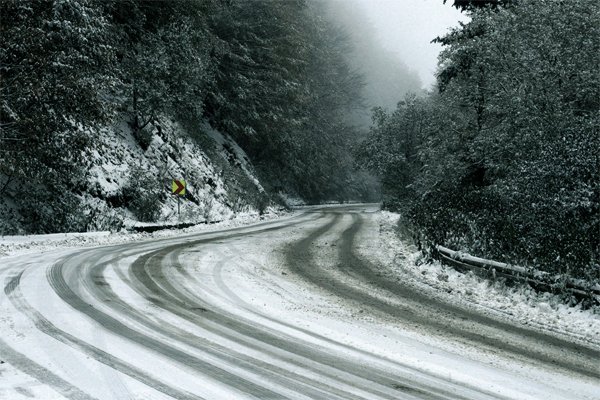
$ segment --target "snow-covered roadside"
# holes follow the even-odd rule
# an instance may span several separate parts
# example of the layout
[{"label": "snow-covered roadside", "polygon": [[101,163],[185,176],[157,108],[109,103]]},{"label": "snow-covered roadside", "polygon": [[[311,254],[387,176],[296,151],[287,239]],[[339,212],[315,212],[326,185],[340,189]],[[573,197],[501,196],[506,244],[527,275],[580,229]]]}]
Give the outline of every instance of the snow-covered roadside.
[{"label": "snow-covered roadside", "polygon": [[[285,255],[281,250],[286,243],[303,239],[306,229],[292,228],[284,235],[270,234],[268,240],[273,250],[258,252],[249,240],[221,246],[218,254],[194,253],[187,265],[198,266],[193,274],[203,278],[196,282],[182,281],[220,308],[265,325],[279,332],[285,332],[320,347],[328,348],[331,354],[342,354],[346,357],[355,357],[363,365],[379,365],[403,379],[416,382],[433,377],[441,377],[469,388],[478,388],[499,398],[528,399],[571,399],[574,393],[580,398],[594,398],[595,385],[563,374],[536,368],[505,358],[500,354],[477,349],[471,345],[433,336],[411,324],[391,323],[371,313],[360,304],[350,302],[333,293],[308,285],[304,279],[290,272]],[[368,290],[371,296],[386,296],[370,286],[363,287],[351,277],[337,271],[337,242],[341,233],[351,226],[352,219],[347,215],[336,227],[312,242],[313,268],[325,270],[334,277],[358,290]],[[363,245],[362,236],[358,246],[373,258],[380,246]],[[376,244],[379,238],[377,232],[369,227],[363,231]],[[325,222],[316,220],[311,231]],[[206,293],[217,293],[208,299]],[[219,259],[228,260],[220,264]]]},{"label": "snow-covered roadside", "polygon": [[264,214],[260,215],[256,212],[240,213],[228,220],[212,224],[200,224],[182,229],[169,229],[157,231],[151,233],[141,232],[140,233],[127,231],[115,232],[104,231],[100,232],[74,233],[61,233],[41,235],[0,236],[0,266],[2,257],[22,254],[46,252],[57,249],[101,246],[172,237],[176,236],[234,228],[259,222],[263,222],[279,218],[287,214],[270,207]]},{"label": "snow-covered roadside", "polygon": [[592,310],[583,310],[578,306],[570,307],[562,303],[559,297],[548,293],[538,293],[528,287],[519,285],[514,287],[507,286],[501,282],[495,282],[483,279],[471,273],[463,274],[438,262],[422,263],[419,252],[412,246],[402,241],[397,234],[396,228],[400,215],[382,210],[376,217],[379,225],[379,238],[373,238],[373,244],[381,249],[377,252],[369,252],[369,257],[376,256],[379,265],[386,269],[385,273],[394,274],[401,278],[404,282],[428,291],[431,295],[453,302],[457,302],[469,307],[473,307],[488,314],[518,322],[530,326],[567,335],[589,343],[600,345],[600,316]]},{"label": "snow-covered roadside", "polygon": [[[167,382],[172,389],[206,398],[246,398],[225,379],[214,379],[198,368],[193,376],[187,367],[164,353],[145,350],[105,324],[97,325],[83,313],[74,313],[48,280],[48,267],[65,256],[77,255],[63,271],[66,281],[74,281],[78,297],[98,310],[146,337],[268,388],[287,398],[310,398],[285,381],[262,374],[262,365],[296,374],[319,388],[341,390],[366,398],[381,398],[372,394],[382,390],[386,398],[399,398],[396,386],[382,386],[368,370],[385,371],[397,381],[398,388],[423,386],[446,394],[445,398],[569,399],[596,399],[597,382],[514,360],[494,351],[485,353],[462,342],[448,341],[410,324],[390,323],[365,309],[362,304],[346,300],[332,292],[318,290],[292,271],[285,249],[331,222],[336,224],[310,243],[311,268],[327,270],[328,274],[349,284],[355,277],[337,273],[342,235],[360,219],[353,214],[342,215],[336,210],[330,213],[312,213],[309,206],[303,215],[287,226],[286,216],[272,224],[283,229],[242,229],[249,234],[207,241],[166,256],[162,263],[166,283],[195,301],[186,302],[193,310],[201,306],[203,318],[189,319],[183,314],[174,313],[149,300],[127,274],[129,266],[142,253],[164,248],[165,241],[145,241],[139,245],[124,246],[113,254],[112,248],[81,252],[67,249],[24,257],[0,258],[0,275],[5,282],[23,268],[18,285],[19,294],[0,298],[0,341],[52,373],[60,393],[54,393],[36,379],[14,370],[14,356],[8,357],[0,369],[0,399],[51,398],[75,398],[67,390],[78,387],[97,399],[164,399],[169,395],[155,391],[154,381]],[[354,245],[373,257],[380,249],[377,212],[368,211]],[[61,330],[55,337],[44,334],[15,304],[20,298],[50,322],[42,327]],[[95,263],[115,257],[100,275],[85,272]],[[145,383],[126,374],[139,370],[152,379]],[[233,353],[242,354],[252,365],[230,360],[227,356]],[[116,368],[100,361],[109,358],[125,361]],[[103,350],[102,357],[89,357],[90,346]],[[271,334],[281,339],[281,346],[262,339]],[[177,235],[167,242],[187,242],[189,237]],[[124,312],[117,303],[121,301],[137,313]],[[54,339],[71,335],[67,347]],[[305,358],[303,348],[322,356]],[[151,325],[145,325],[131,315],[142,315]],[[88,291],[95,284],[112,290]],[[249,325],[259,334],[235,328]],[[373,290],[372,286],[356,286],[357,290]],[[231,326],[229,316],[241,324]],[[338,359],[346,360],[336,365],[331,362]]]},{"label": "snow-covered roadside", "polygon": [[[69,254],[70,249],[85,248],[134,242],[148,242],[156,239],[167,238],[206,232],[210,232],[252,225],[278,219],[284,220],[293,217],[297,213],[284,213],[269,208],[262,217],[256,213],[241,213],[229,220],[209,225],[203,224],[183,229],[173,229],[158,231],[151,233],[117,232],[62,233],[42,235],[12,236],[0,237],[0,273],[6,272],[15,256],[31,255],[23,260],[23,265],[34,263],[40,266],[44,257],[58,257],[62,254]],[[31,376],[5,361],[11,350],[0,338],[0,399],[26,399],[30,398],[56,400],[70,397],[51,388],[38,380],[35,376]],[[119,386],[125,381],[132,392],[144,394],[137,399],[162,399],[167,397],[126,376],[119,374]],[[13,319],[19,312],[6,312],[9,303],[0,298],[0,303],[3,307],[0,313],[0,324],[4,330],[1,338],[7,340],[7,332],[11,333],[16,323]],[[50,314],[68,319],[66,326],[79,327],[78,319],[69,316],[66,312]],[[18,328],[31,332],[37,332],[36,328],[28,324],[22,315]],[[35,349],[46,348],[34,336],[34,345],[28,347],[36,353]],[[52,378],[59,388],[67,381],[57,375]],[[94,363],[87,358],[81,365],[92,364],[103,370],[104,365]],[[19,359],[20,355],[16,353],[11,355],[13,360]],[[100,398],[127,398],[122,396],[118,397],[106,396]],[[42,302],[49,302],[44,293]],[[70,359],[66,357],[61,361],[66,362]],[[40,367],[40,373],[44,373],[44,369]],[[51,307],[55,307],[57,303],[53,302]],[[91,382],[97,384],[92,378]],[[48,365],[53,365],[54,361]]]}]

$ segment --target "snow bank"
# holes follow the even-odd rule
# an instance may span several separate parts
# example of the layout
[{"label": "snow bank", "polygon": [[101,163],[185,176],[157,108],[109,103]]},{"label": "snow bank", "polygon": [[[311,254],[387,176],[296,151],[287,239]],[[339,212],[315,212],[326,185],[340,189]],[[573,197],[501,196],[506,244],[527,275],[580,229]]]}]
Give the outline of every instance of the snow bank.
[{"label": "snow bank", "polygon": [[509,287],[500,281],[492,281],[481,278],[471,273],[461,273],[438,262],[427,263],[422,260],[420,252],[413,246],[401,241],[397,233],[397,226],[400,216],[395,213],[383,211],[377,216],[380,227],[380,261],[393,272],[402,276],[404,281],[429,292],[433,296],[438,296],[452,302],[459,302],[470,307],[474,307],[487,313],[540,329],[567,335],[589,343],[600,345],[600,316],[597,310],[582,310],[579,305],[572,307],[565,305],[558,296],[548,293],[539,293],[526,286]]},{"label": "snow bank", "polygon": [[280,211],[273,208],[268,208],[266,213],[260,215],[256,212],[247,212],[238,214],[227,220],[212,224],[200,224],[182,229],[167,229],[149,233],[143,232],[139,233],[126,231],[114,232],[105,231],[99,232],[75,233],[62,233],[38,235],[0,236],[0,265],[3,256],[51,251],[56,249],[93,247],[103,245],[109,245],[177,236],[187,234],[216,231],[279,218],[284,214]]}]

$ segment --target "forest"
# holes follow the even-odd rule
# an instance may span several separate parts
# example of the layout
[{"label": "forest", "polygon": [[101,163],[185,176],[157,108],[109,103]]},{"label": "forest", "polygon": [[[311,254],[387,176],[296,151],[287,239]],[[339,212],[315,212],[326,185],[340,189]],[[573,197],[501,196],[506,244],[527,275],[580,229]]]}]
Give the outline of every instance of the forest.
[{"label": "forest", "polygon": [[[145,150],[171,119],[193,128],[204,121],[233,138],[248,155],[269,195],[286,192],[313,204],[331,200],[383,201],[383,207],[402,212],[404,223],[426,253],[438,244],[477,255],[594,281],[600,279],[600,73],[600,5],[595,0],[551,1],[455,1],[471,19],[434,40],[442,44],[436,85],[428,94],[422,91],[417,77],[382,51],[364,56],[373,46],[373,32],[357,23],[359,16],[348,11],[340,18],[355,31],[332,22],[329,2],[297,0],[273,1],[219,0],[160,1],[128,0],[38,0],[24,1],[0,0],[0,76],[0,198],[5,203],[0,221],[19,220],[27,233],[86,229],[80,222],[81,194],[90,191],[86,178],[98,138],[98,129],[125,120],[139,147]],[[393,85],[379,78],[387,73],[404,77]],[[364,129],[364,116],[372,105],[372,127]]]},{"label": "forest", "polygon": [[[77,0],[39,0],[25,1],[1,0],[0,5],[2,45],[0,51],[1,92],[0,113],[0,197],[9,206],[2,208],[4,221],[19,219],[25,231],[41,232],[83,229],[81,195],[92,191],[86,178],[98,141],[98,128],[126,120],[139,146],[145,151],[170,119],[192,128],[204,121],[233,138],[249,156],[268,193],[286,192],[313,204],[326,200],[377,199],[377,182],[355,167],[350,148],[363,134],[355,127],[354,112],[365,109],[363,91],[365,79],[352,64],[348,35],[340,26],[325,19],[326,4],[298,0],[282,1],[208,0],[172,1],[117,0],[111,1]],[[132,206],[120,195],[119,205]]]},{"label": "forest", "polygon": [[595,282],[600,280],[600,75],[597,70],[600,65],[600,4],[592,0],[570,1],[511,1],[482,5],[475,2],[456,2],[472,19],[435,40],[444,45],[437,74],[437,88],[426,96],[407,95],[393,112],[376,108],[370,135],[357,151],[362,164],[381,176],[384,207],[401,211],[415,238],[427,253],[437,244],[480,256]]}]

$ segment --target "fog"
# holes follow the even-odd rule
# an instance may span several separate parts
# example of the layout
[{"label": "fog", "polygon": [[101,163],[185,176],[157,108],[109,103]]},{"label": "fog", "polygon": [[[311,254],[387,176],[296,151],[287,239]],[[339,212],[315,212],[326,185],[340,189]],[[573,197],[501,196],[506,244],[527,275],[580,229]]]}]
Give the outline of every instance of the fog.
[{"label": "fog", "polygon": [[436,37],[444,34],[452,27],[458,25],[458,21],[468,21],[467,17],[451,6],[451,0],[445,5],[442,0],[331,0],[327,2],[328,16],[334,22],[347,30],[353,43],[354,51],[352,62],[356,68],[362,71],[365,77],[368,108],[375,106],[393,108],[406,92],[417,92],[431,88],[434,83],[438,55],[442,46],[430,42]]},{"label": "fog", "polygon": [[432,39],[447,32],[450,27],[457,26],[459,21],[467,22],[469,18],[451,6],[452,0],[444,4],[442,0],[353,0],[358,6],[365,10],[366,16],[377,30],[377,38],[385,48],[392,52],[418,73],[425,88],[431,87],[435,80],[434,75],[437,63],[437,56],[441,48],[439,44],[430,43]]}]

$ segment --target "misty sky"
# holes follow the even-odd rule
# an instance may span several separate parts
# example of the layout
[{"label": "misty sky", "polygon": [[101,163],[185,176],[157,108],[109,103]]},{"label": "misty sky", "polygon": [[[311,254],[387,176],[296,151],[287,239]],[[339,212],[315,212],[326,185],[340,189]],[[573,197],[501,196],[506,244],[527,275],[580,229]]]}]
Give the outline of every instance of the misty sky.
[{"label": "misty sky", "polygon": [[443,34],[451,27],[457,25],[459,20],[468,21],[467,17],[451,6],[452,0],[443,5],[443,0],[355,0],[365,9],[366,15],[375,27],[384,47],[398,54],[403,61],[412,69],[418,72],[425,88],[429,88],[435,80],[434,75],[437,64],[437,56],[441,48],[441,45],[429,43],[436,37]]}]

